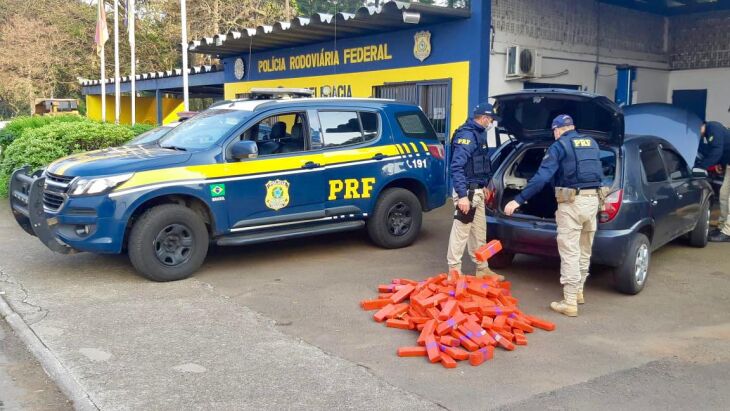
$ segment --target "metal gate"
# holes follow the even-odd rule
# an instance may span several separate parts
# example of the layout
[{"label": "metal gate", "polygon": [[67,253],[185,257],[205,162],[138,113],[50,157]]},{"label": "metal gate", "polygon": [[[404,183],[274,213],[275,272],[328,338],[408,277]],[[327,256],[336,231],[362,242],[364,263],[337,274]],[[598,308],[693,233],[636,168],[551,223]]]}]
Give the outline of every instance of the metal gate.
[{"label": "metal gate", "polygon": [[420,106],[432,124],[440,141],[443,143],[448,139],[447,134],[449,129],[450,109],[450,81],[438,81],[434,82],[394,83],[373,87],[373,95],[377,98],[386,98],[411,103]]}]

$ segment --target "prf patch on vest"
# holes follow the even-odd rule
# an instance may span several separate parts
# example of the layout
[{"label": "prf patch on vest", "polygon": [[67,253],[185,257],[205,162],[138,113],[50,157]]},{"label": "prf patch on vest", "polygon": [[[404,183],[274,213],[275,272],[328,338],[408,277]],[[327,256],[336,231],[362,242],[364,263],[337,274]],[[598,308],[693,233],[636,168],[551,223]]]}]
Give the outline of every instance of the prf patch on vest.
[{"label": "prf patch on vest", "polygon": [[590,147],[592,146],[591,141],[590,139],[573,139],[572,142],[573,140],[574,147],[579,148]]},{"label": "prf patch on vest", "polygon": [[457,139],[456,143],[459,144],[463,145],[467,145],[471,144],[471,140],[463,138],[458,138],[460,139]]}]

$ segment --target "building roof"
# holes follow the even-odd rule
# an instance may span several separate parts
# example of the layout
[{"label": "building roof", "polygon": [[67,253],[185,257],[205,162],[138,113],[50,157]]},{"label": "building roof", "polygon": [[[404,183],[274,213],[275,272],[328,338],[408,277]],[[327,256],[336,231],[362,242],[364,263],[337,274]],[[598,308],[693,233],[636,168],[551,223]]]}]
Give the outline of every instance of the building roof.
[{"label": "building roof", "polygon": [[[182,68],[177,68],[172,70],[161,71],[145,73],[136,75],[135,79],[139,81],[141,80],[158,79],[182,76]],[[223,65],[204,65],[202,66],[195,66],[188,69],[188,74],[192,75],[204,73],[211,73],[223,71]],[[101,84],[101,80],[79,79],[79,84],[82,86],[92,86]],[[122,76],[120,83],[130,82],[132,76]],[[105,84],[114,84],[114,78],[105,78]]]},{"label": "building roof", "polygon": [[601,2],[648,12],[665,15],[675,15],[722,10],[726,10],[730,9],[730,0],[600,0]]},{"label": "building roof", "polygon": [[196,40],[189,42],[189,51],[223,57],[280,48],[291,47],[331,40],[336,34],[338,38],[350,37],[408,28],[417,25],[424,25],[467,18],[471,15],[470,9],[444,7],[397,1],[388,1],[379,7],[362,7],[354,13],[340,13],[334,14],[316,13],[308,17],[297,17],[289,22],[278,22],[273,25],[260,26],[239,31],[231,31]]}]

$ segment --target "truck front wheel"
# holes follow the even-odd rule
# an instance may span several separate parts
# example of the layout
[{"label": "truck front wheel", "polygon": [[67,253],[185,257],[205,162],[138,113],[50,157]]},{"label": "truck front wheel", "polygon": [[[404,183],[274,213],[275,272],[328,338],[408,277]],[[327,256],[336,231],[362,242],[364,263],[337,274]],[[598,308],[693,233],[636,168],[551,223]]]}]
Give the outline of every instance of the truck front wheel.
[{"label": "truck front wheel", "polygon": [[143,276],[151,280],[160,282],[181,280],[190,276],[202,265],[207,253],[209,242],[209,237],[207,228],[201,217],[195,212],[189,208],[178,204],[165,204],[148,209],[134,224],[129,236],[128,249],[129,258],[136,270]]}]

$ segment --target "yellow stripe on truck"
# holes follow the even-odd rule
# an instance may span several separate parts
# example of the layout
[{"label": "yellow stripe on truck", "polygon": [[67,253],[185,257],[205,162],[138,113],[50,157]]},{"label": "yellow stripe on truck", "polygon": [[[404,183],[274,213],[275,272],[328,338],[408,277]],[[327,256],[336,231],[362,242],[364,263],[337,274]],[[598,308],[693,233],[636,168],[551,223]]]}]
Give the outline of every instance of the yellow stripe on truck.
[{"label": "yellow stripe on truck", "polygon": [[396,156],[400,154],[394,145],[366,147],[348,150],[337,150],[306,154],[295,154],[291,156],[282,158],[260,158],[249,161],[178,167],[138,172],[129,180],[114,191],[119,191],[148,185],[178,181],[211,179],[216,178],[240,176],[276,172],[283,172],[301,169],[304,164],[310,161],[326,166],[372,159],[378,153],[390,156]]}]

